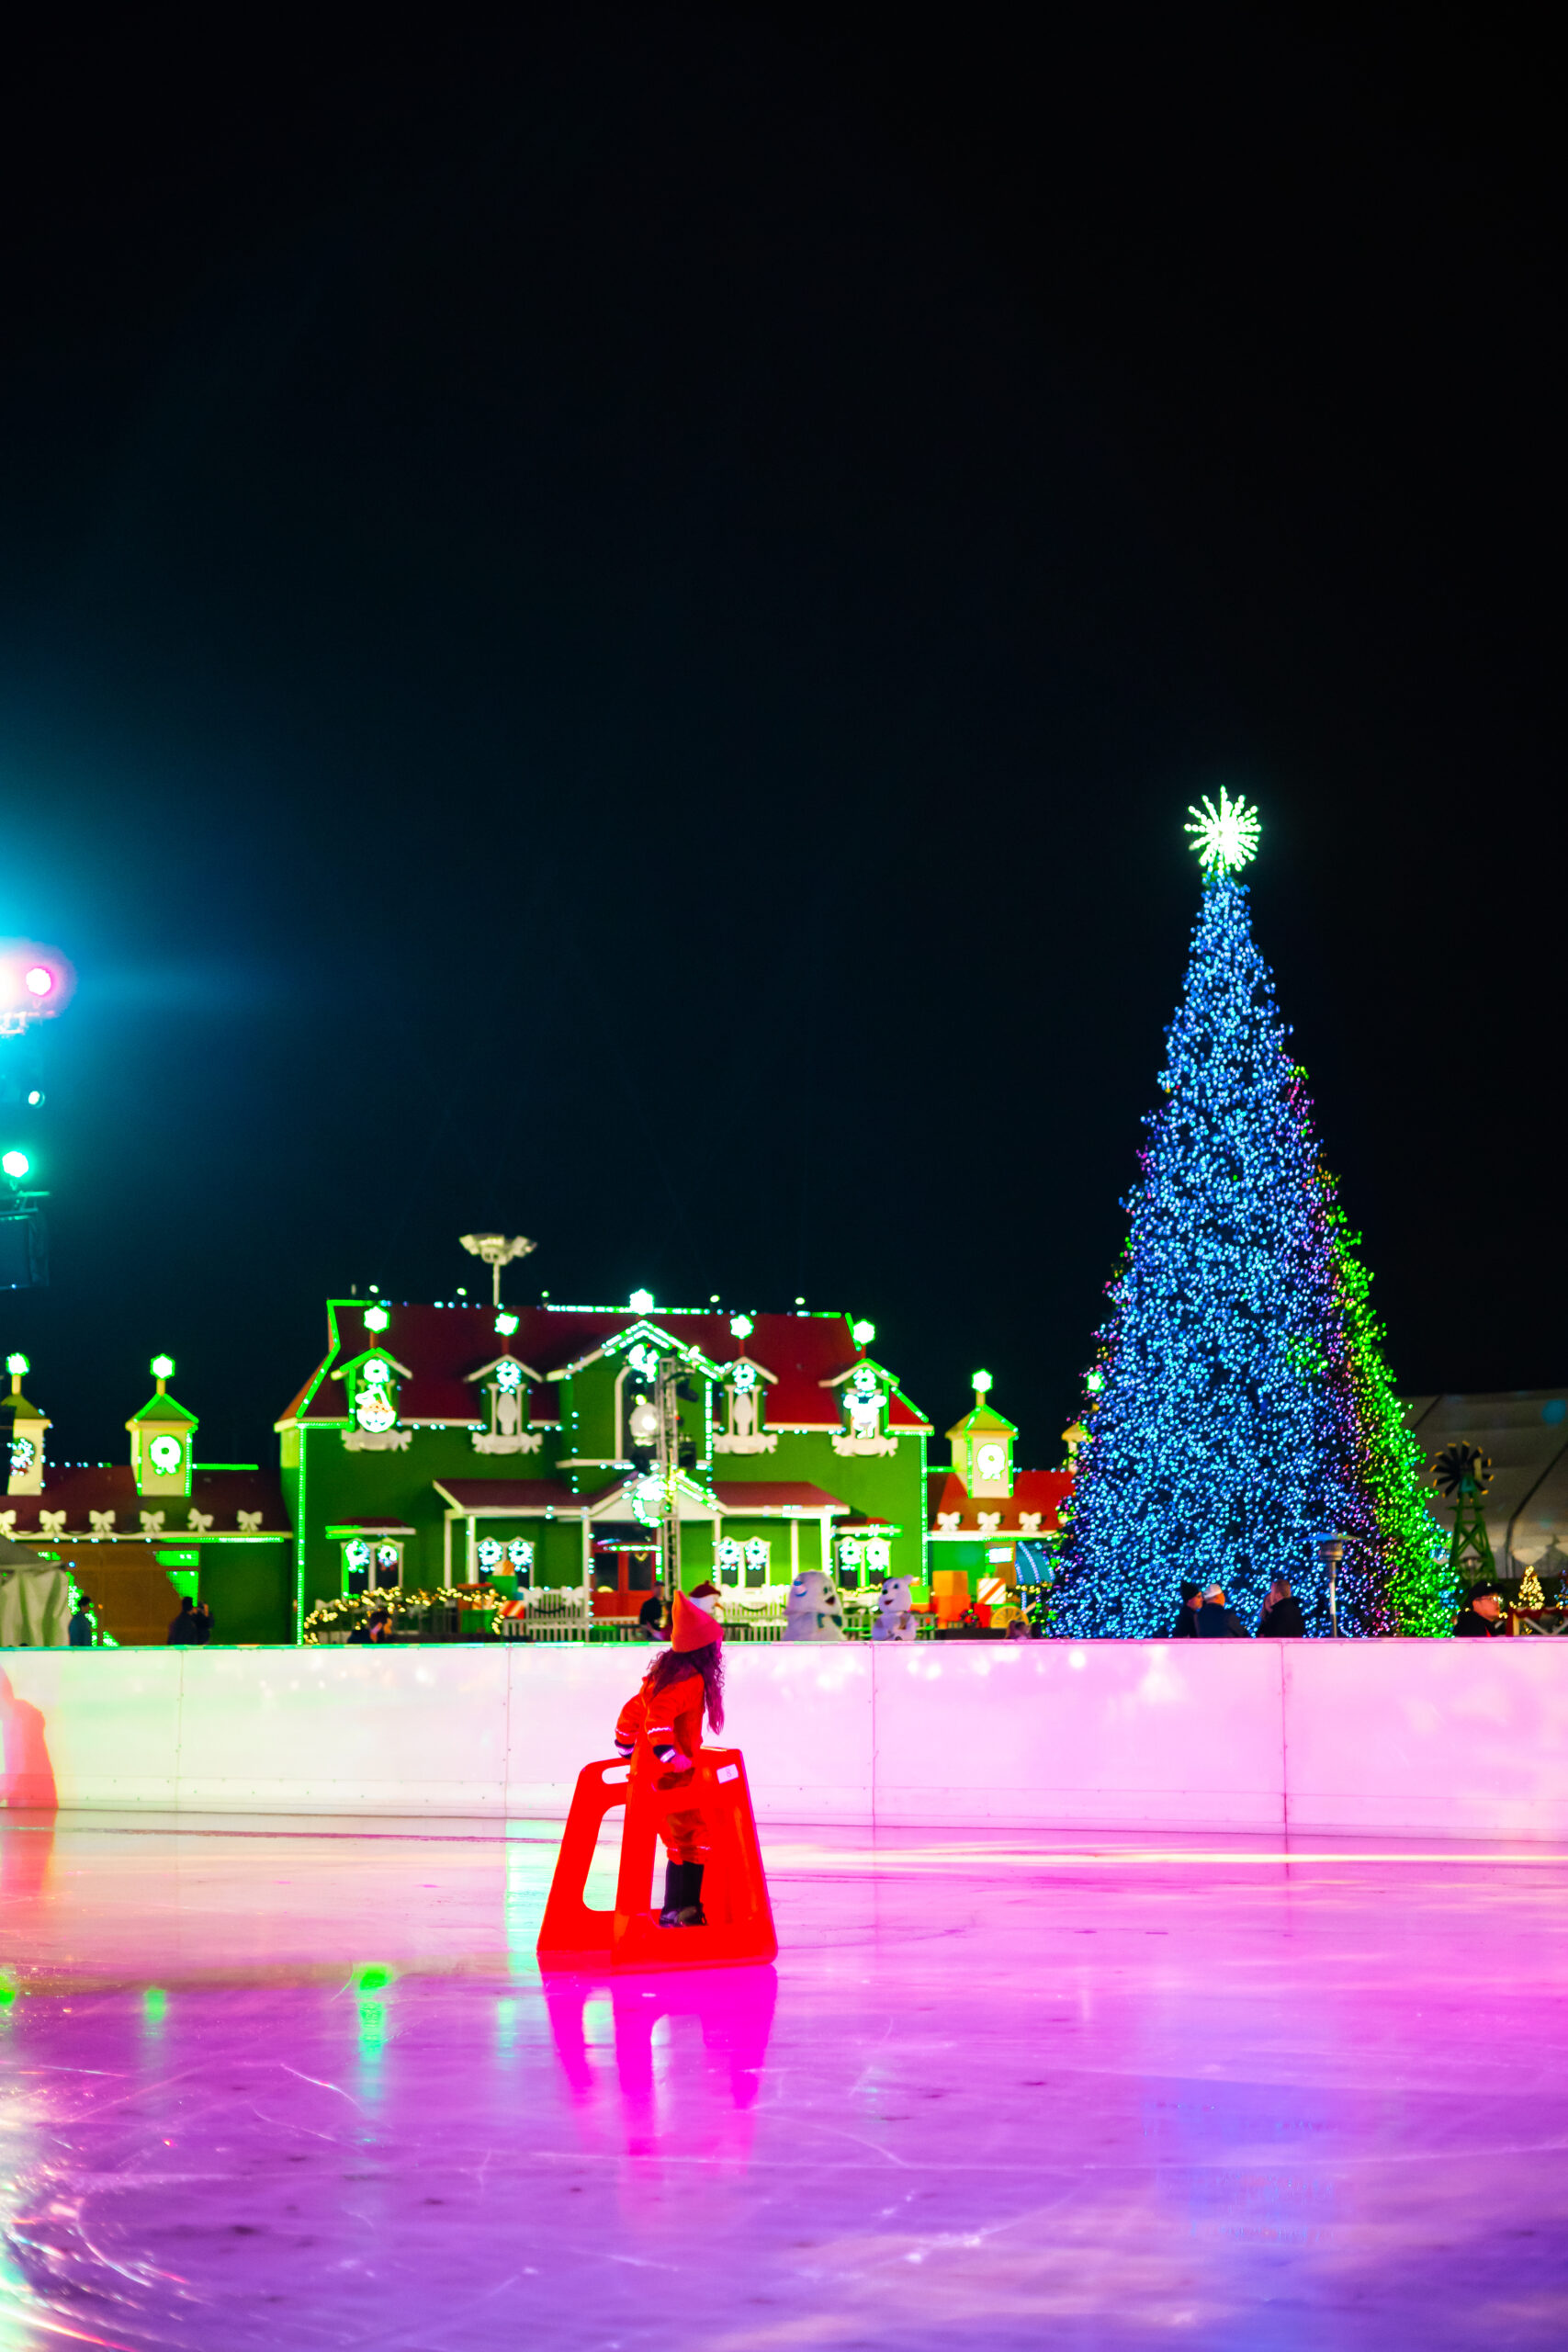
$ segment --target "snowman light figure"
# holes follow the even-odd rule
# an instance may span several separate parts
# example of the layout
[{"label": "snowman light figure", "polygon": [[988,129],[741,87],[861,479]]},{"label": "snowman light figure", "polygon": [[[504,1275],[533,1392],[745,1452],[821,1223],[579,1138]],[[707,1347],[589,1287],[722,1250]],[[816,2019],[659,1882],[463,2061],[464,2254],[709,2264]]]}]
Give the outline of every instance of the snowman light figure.
[{"label": "snowman light figure", "polygon": [[497,1434],[509,1438],[517,1436],[521,1424],[522,1370],[515,1363],[503,1362],[497,1365],[495,1374],[495,1427]]},{"label": "snowman light figure", "polygon": [[736,1438],[750,1439],[756,1434],[758,1412],[758,1375],[752,1364],[742,1363],[735,1365],[730,1381],[730,1434]]},{"label": "snowman light figure", "polygon": [[388,1363],[373,1357],[364,1365],[355,1399],[355,1417],[360,1429],[370,1434],[381,1434],[390,1430],[397,1421],[396,1405],[390,1391],[390,1375]]},{"label": "snowman light figure", "polygon": [[883,1396],[876,1374],[868,1365],[863,1364],[857,1367],[844,1396],[852,1439],[875,1439],[879,1434]]}]

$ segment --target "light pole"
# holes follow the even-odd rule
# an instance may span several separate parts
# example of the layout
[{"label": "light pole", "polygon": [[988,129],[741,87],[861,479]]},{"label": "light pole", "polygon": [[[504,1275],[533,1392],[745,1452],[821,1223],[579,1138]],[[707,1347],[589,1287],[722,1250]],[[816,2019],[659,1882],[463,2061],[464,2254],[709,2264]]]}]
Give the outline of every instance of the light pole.
[{"label": "light pole", "polygon": [[1338,1566],[1344,1555],[1347,1538],[1341,1533],[1331,1533],[1317,1539],[1316,1546],[1320,1558],[1326,1564],[1328,1570],[1328,1596],[1331,1638],[1338,1638],[1337,1598],[1337,1584]]}]

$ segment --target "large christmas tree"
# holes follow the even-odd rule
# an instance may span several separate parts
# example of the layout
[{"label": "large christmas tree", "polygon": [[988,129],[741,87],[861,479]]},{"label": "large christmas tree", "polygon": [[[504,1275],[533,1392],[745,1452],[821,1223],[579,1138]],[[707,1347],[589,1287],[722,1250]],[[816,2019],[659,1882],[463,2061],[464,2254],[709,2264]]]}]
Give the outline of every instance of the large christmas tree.
[{"label": "large christmas tree", "polygon": [[1052,1612],[1054,1631],[1067,1634],[1145,1635],[1171,1630],[1180,1578],[1220,1582],[1250,1630],[1273,1577],[1290,1576],[1313,1631],[1327,1631],[1325,1537],[1345,1541],[1337,1576],[1338,1630],[1348,1634],[1446,1632],[1452,1618],[1443,1534],[1420,1484],[1421,1453],[1401,1421],[1362,1264],[1319,1151],[1303,1069],[1292,1060],[1269,970],[1252,938],[1247,889],[1235,876],[1257,846],[1257,818],[1224,793],[1193,818],[1205,879],[1182,1001],[1168,1033],[1163,1105],[1150,1116],[1140,1183],[1126,1204],[1132,1227],[1088,1380],[1077,1492]]}]

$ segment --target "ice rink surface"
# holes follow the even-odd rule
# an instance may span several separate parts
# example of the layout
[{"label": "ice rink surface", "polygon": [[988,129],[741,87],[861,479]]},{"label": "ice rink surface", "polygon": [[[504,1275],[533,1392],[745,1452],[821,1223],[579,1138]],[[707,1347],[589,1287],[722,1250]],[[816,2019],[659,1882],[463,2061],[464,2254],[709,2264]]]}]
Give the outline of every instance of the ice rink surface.
[{"label": "ice rink surface", "polygon": [[574,2352],[797,2352],[798,2347],[1079,2347],[1097,2352],[1186,2341],[1208,2352],[1560,2346],[1568,2339],[1568,2103],[1564,1849],[1380,1838],[764,1830],[782,1953],[776,1968],[541,1982],[533,1946],[559,1825],[195,1815],[3,1816],[0,2346],[235,2352],[572,2347]]}]

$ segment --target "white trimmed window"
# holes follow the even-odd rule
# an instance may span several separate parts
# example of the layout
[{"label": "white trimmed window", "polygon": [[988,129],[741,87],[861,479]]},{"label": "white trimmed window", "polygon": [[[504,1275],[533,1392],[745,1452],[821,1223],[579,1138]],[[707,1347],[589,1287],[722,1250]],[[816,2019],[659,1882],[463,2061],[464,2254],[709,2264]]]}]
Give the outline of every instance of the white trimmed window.
[{"label": "white trimmed window", "polygon": [[771,1557],[771,1541],[755,1537],[743,1542],[733,1538],[720,1538],[715,1547],[716,1581],[724,1586],[761,1589],[770,1581]]},{"label": "white trimmed window", "polygon": [[479,1580],[486,1580],[502,1572],[512,1572],[522,1584],[530,1584],[536,1547],[531,1540],[517,1538],[506,1543],[492,1537],[479,1538],[476,1547],[476,1557]]},{"label": "white trimmed window", "polygon": [[346,1540],[342,1546],[343,1591],[346,1594],[357,1594],[400,1588],[402,1582],[403,1540],[386,1536],[373,1539],[358,1537]]}]

